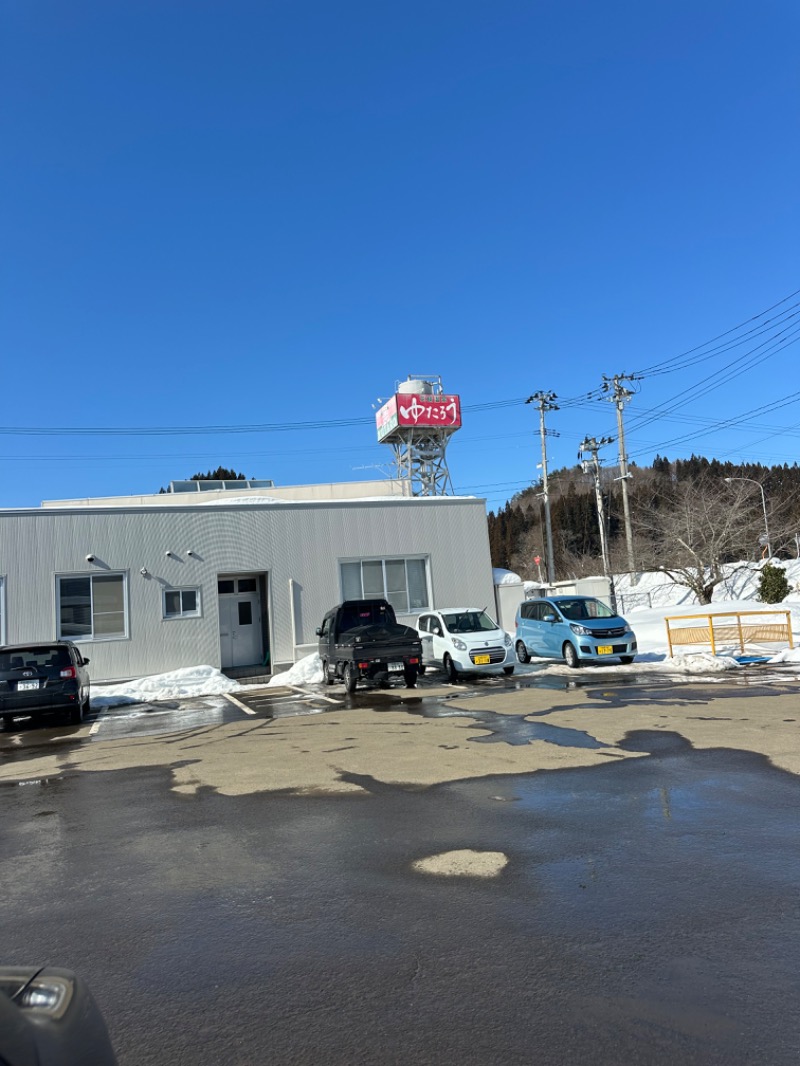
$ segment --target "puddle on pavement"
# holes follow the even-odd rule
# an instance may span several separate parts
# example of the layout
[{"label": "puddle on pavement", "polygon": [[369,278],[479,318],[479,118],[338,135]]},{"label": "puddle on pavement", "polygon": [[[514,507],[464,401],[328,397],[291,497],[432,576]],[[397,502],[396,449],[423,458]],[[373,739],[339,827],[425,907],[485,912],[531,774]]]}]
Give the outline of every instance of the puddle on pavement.
[{"label": "puddle on pavement", "polygon": [[412,715],[430,719],[463,718],[477,723],[483,728],[491,732],[487,735],[468,738],[475,743],[504,743],[514,746],[524,745],[537,740],[563,747],[597,749],[610,747],[583,731],[529,720],[519,715],[505,715],[498,712],[476,709],[465,710],[453,708],[447,703],[422,700],[413,704],[401,703],[390,707],[392,711],[402,710]]}]

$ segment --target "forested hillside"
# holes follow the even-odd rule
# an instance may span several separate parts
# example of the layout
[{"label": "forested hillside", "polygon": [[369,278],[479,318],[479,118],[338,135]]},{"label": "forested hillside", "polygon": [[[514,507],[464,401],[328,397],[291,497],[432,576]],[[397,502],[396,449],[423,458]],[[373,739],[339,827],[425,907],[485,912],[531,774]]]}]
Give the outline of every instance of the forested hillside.
[{"label": "forested hillside", "polygon": [[[674,461],[658,456],[650,468],[631,465],[628,486],[632,532],[632,546],[636,570],[667,569],[681,565],[716,565],[743,558],[754,560],[766,557],[768,550],[778,558],[797,557],[800,528],[800,469],[796,463],[779,466],[738,465],[700,457]],[[550,500],[555,578],[559,579],[603,572],[594,478],[577,466],[551,472],[548,481]],[[525,579],[538,579],[537,555],[545,575],[546,546],[542,484],[535,484],[513,497],[501,511],[488,513],[492,565],[513,570]],[[617,573],[629,570],[621,485],[617,466],[601,468],[601,488],[606,513],[610,568]]]}]

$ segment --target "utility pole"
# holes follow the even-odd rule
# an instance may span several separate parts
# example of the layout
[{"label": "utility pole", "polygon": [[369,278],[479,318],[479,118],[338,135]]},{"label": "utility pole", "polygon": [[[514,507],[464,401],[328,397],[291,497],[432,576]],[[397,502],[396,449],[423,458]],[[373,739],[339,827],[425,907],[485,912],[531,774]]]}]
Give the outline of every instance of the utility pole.
[{"label": "utility pole", "polygon": [[[600,462],[598,454],[600,448],[613,442],[613,437],[603,437],[599,439],[586,437],[579,447],[578,458],[581,463],[584,473],[591,473],[594,479],[600,536],[603,569],[604,575],[609,582],[610,607],[617,614],[617,606],[614,582],[609,563],[606,533],[605,511],[603,502],[600,479]],[[586,453],[591,454],[591,461],[585,458]]]},{"label": "utility pole", "polygon": [[553,401],[557,398],[555,393],[539,391],[530,396],[525,402],[537,404],[540,415],[540,428],[542,459],[542,484],[543,488],[542,497],[544,503],[546,544],[546,567],[549,584],[553,584],[555,580],[551,518],[548,483],[546,440],[547,435],[558,435],[545,429],[545,412],[560,409]]},{"label": "utility pole", "polygon": [[632,382],[637,379],[636,375],[617,374],[610,378],[604,375],[602,386],[604,391],[610,393],[606,398],[616,406],[618,433],[620,478],[621,483],[625,531],[629,571],[633,575],[635,571],[635,564],[632,528],[628,490],[628,480],[630,476],[627,466],[623,418],[623,408],[633,395],[633,391],[623,385],[624,381]]}]

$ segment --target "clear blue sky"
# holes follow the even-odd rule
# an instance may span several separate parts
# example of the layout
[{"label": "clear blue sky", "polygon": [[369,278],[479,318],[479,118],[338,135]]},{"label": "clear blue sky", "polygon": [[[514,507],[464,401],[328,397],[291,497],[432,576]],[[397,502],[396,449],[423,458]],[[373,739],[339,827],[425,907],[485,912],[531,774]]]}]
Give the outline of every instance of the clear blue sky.
[{"label": "clear blue sky", "polygon": [[[410,374],[438,374],[464,404],[464,426],[448,453],[456,491],[485,496],[494,509],[538,475],[537,414],[520,400],[539,390],[555,392],[564,405],[551,417],[550,468],[574,463],[581,438],[615,433],[612,405],[586,398],[606,375],[656,368],[761,312],[799,289],[800,9],[795,0],[698,0],[420,3],[210,0],[0,0],[0,236],[0,344],[3,356],[0,506],[36,505],[43,499],[147,492],[220,463],[281,484],[370,479],[392,454],[376,442],[372,404]],[[784,303],[778,350],[764,349],[722,371],[772,334],[669,373],[648,373],[626,411],[629,455],[639,463],[697,453],[738,461],[795,462],[800,441],[800,343],[790,344],[800,294]],[[301,425],[306,429],[181,433],[181,428]]]}]

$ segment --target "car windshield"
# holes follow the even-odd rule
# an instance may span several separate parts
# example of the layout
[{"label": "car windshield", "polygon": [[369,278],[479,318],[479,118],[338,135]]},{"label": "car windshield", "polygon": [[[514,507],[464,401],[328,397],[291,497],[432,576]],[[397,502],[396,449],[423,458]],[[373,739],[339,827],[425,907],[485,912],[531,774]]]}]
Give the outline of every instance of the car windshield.
[{"label": "car windshield", "polygon": [[62,668],[70,665],[69,653],[67,647],[51,646],[31,646],[0,651],[0,673],[26,668],[58,667]]},{"label": "car windshield", "polygon": [[616,617],[614,613],[602,602],[593,598],[577,598],[573,600],[558,601],[557,606],[565,618],[571,621],[577,621],[587,619]]},{"label": "car windshield", "polygon": [[483,611],[468,611],[448,613],[442,615],[446,629],[451,633],[460,633],[465,634],[492,631],[498,628],[496,623]]}]

